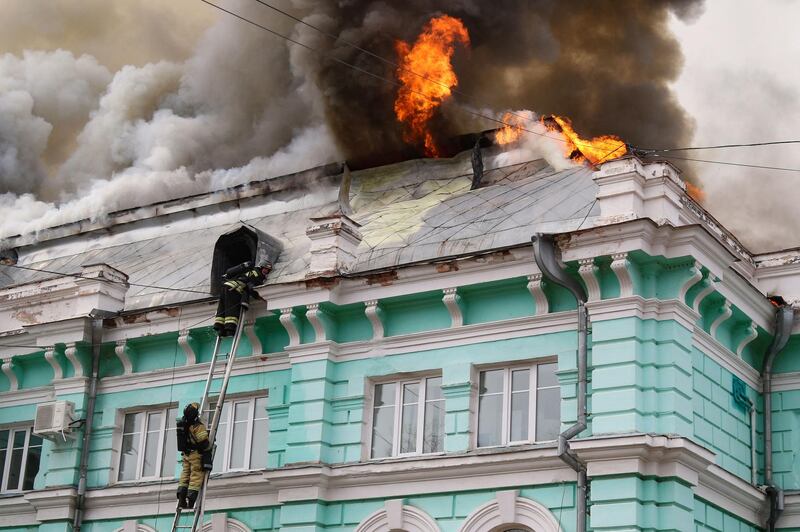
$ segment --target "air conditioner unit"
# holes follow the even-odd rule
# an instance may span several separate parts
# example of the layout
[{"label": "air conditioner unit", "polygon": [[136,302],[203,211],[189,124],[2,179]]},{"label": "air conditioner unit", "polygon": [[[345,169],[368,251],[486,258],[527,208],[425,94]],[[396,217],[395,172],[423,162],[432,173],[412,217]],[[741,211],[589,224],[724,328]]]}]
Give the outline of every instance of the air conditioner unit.
[{"label": "air conditioner unit", "polygon": [[33,433],[45,438],[54,439],[58,436],[63,437],[72,431],[71,423],[74,421],[74,403],[67,401],[55,401],[37,405]]}]

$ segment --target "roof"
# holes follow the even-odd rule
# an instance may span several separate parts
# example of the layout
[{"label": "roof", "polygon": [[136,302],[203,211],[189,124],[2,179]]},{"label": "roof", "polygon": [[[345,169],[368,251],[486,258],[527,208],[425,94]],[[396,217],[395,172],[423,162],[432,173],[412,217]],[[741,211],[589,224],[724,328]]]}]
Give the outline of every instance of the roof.
[{"label": "roof", "polygon": [[[472,169],[468,151],[450,159],[420,159],[351,173],[350,199],[353,220],[359,223],[363,239],[349,273],[362,273],[448,257],[468,255],[527,244],[534,232],[566,232],[587,225],[600,213],[594,202],[597,189],[590,169],[579,166],[556,172],[541,159],[494,169],[495,155],[491,149],[484,151],[485,170],[481,188],[471,191]],[[85,265],[104,263],[128,275],[131,286],[126,294],[125,310],[143,309],[200,299],[208,290],[213,248],[217,237],[245,222],[281,240],[285,247],[267,283],[272,284],[300,281],[307,279],[311,242],[305,234],[311,218],[336,209],[343,165],[330,165],[295,175],[256,182],[233,192],[219,192],[126,211],[102,222],[59,228],[54,236],[40,235],[40,240],[27,243],[25,235],[17,239],[20,267],[76,274]],[[54,274],[15,268],[0,268],[0,288],[52,278]]]}]

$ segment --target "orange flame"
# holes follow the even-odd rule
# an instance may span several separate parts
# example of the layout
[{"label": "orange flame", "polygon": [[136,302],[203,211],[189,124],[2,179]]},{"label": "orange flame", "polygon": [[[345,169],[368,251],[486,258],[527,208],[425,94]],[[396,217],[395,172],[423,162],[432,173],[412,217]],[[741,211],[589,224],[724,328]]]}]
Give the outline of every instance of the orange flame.
[{"label": "orange flame", "polygon": [[698,202],[702,202],[705,200],[706,194],[704,190],[700,187],[688,181],[685,181],[686,187],[686,191],[689,196]]},{"label": "orange flame", "polygon": [[568,158],[581,162],[587,162],[593,166],[606,161],[620,157],[628,151],[624,142],[618,137],[611,135],[595,137],[589,140],[581,138],[573,129],[571,121],[567,118],[554,115],[540,118],[542,122],[548,130],[560,132],[566,141],[565,154]]},{"label": "orange flame", "polygon": [[425,154],[434,157],[440,155],[435,140],[426,125],[442,102],[451,95],[451,89],[459,83],[450,61],[457,43],[468,46],[470,42],[467,29],[459,19],[445,15],[429,20],[413,46],[403,41],[396,41],[396,48],[399,58],[399,66],[397,76],[401,84],[394,106],[396,118],[406,126],[402,137],[407,143],[424,143]]},{"label": "orange flame", "polygon": [[522,117],[512,113],[507,112],[503,114],[502,121],[505,125],[495,132],[495,143],[499,145],[504,145],[514,142],[520,138],[523,132],[524,125]]}]

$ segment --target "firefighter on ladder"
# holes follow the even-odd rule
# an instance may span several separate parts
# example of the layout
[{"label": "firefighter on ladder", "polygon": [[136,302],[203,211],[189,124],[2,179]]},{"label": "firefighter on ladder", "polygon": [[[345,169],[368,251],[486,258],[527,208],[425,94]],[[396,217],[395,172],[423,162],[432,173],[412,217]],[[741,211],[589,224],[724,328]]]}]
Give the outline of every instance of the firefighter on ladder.
[{"label": "firefighter on ladder", "polygon": [[178,420],[177,427],[177,437],[178,449],[182,454],[182,467],[177,494],[180,508],[193,508],[202,486],[205,470],[210,470],[212,466],[211,446],[209,440],[209,436],[205,426],[200,419],[199,404],[194,402],[185,407],[183,418]]},{"label": "firefighter on ladder", "polygon": [[242,304],[254,286],[262,284],[267,275],[271,271],[272,265],[267,260],[255,267],[248,261],[229,269],[224,275],[223,291],[220,297],[213,327],[219,336],[233,336],[239,324],[239,317]]}]

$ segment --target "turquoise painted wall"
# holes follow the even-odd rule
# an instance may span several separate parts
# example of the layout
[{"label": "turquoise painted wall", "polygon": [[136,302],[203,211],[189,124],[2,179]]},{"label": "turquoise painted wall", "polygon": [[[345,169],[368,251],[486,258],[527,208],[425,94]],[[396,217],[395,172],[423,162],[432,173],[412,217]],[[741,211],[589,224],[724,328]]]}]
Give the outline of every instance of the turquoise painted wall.
[{"label": "turquoise painted wall", "polygon": [[707,502],[700,498],[694,497],[694,519],[697,532],[708,532],[712,531],[721,532],[759,532],[761,529]]}]

